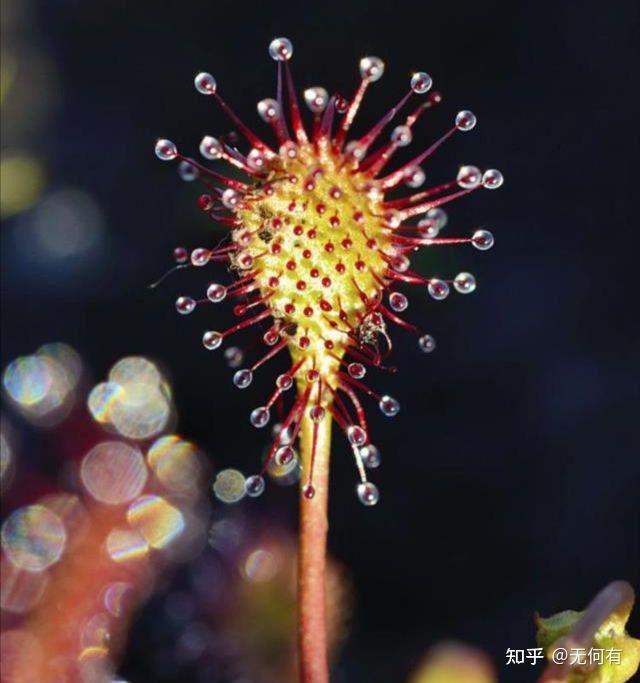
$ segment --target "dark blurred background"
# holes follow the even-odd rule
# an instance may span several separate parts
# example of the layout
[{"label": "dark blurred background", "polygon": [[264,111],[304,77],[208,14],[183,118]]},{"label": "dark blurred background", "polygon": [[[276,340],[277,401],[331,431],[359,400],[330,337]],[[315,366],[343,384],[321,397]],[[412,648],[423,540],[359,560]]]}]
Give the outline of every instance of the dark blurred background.
[{"label": "dark blurred background", "polygon": [[[64,341],[77,349],[100,377],[120,356],[139,353],[158,360],[171,375],[182,434],[206,447],[216,466],[255,470],[265,435],[247,428],[247,414],[266,395],[276,369],[261,373],[250,393],[234,391],[223,357],[206,353],[199,342],[203,328],[222,328],[232,317],[229,307],[202,308],[180,319],[172,305],[178,294],[199,294],[216,273],[178,273],[153,292],[146,287],[170,266],[173,247],[211,245],[220,233],[195,207],[196,185],[181,182],[172,166],[160,163],[152,153],[156,137],[167,137],[194,154],[203,133],[227,133],[231,127],[217,108],[193,91],[193,73],[204,69],[216,75],[221,92],[252,125],[260,127],[254,103],[274,93],[274,66],[266,51],[271,37],[284,34],[294,42],[293,70],[300,88],[318,84],[348,95],[357,83],[357,59],[366,54],[380,55],[388,65],[384,78],[372,88],[357,129],[362,130],[398,98],[412,70],[427,70],[446,97],[441,108],[416,128],[416,144],[426,144],[445,129],[458,108],[472,108],[480,121],[473,134],[456,136],[425,170],[435,182],[449,178],[461,162],[500,168],[507,180],[499,193],[480,192],[451,207],[447,236],[486,226],[496,235],[496,248],[486,254],[463,248],[424,254],[419,270],[449,276],[468,269],[479,277],[477,293],[438,304],[413,291],[410,313],[439,340],[434,355],[419,354],[413,337],[395,332],[397,375],[371,380],[400,399],[403,412],[392,422],[372,412],[372,433],[384,459],[374,478],[383,493],[379,506],[366,510],[354,496],[355,473],[345,445],[337,438],[333,455],[330,550],[351,574],[355,594],[350,633],[338,659],[335,680],[374,683],[405,680],[430,643],[454,637],[488,651],[505,681],[533,681],[531,666],[504,667],[505,649],[534,647],[532,613],[582,607],[607,581],[623,577],[638,587],[640,522],[639,503],[637,252],[638,3],[634,2],[379,2],[153,2],[3,1],[3,79],[12,78],[3,105],[2,365],[48,341]],[[133,631],[121,674],[132,681],[162,680],[148,666],[148,623],[154,619],[152,602]],[[262,516],[278,511],[295,527],[295,492],[271,486],[260,500],[242,503]],[[196,681],[183,671],[170,680]],[[16,168],[26,176],[14,184]]]}]

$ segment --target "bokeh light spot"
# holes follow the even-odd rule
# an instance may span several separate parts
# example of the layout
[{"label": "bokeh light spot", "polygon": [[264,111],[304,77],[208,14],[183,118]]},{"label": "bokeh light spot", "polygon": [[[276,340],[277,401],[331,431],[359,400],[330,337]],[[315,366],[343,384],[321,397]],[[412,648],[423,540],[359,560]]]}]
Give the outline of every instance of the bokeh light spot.
[{"label": "bokeh light spot", "polygon": [[14,152],[0,160],[0,215],[4,218],[17,214],[29,208],[37,201],[41,194],[44,186],[45,176],[43,167],[39,160],[21,152]]},{"label": "bokeh light spot", "polygon": [[26,571],[16,567],[7,558],[2,558],[0,569],[1,580],[0,585],[0,605],[2,610],[18,614],[23,614],[32,609],[40,600],[49,582],[48,572],[38,572]]},{"label": "bokeh light spot", "polygon": [[57,515],[46,507],[42,505],[35,504],[17,509],[3,523],[1,533],[1,544],[8,558],[15,567],[36,572],[44,570],[59,560],[64,550],[66,542],[66,533],[63,523]]},{"label": "bokeh light spot", "polygon": [[221,502],[229,504],[240,501],[245,495],[245,478],[243,474],[237,470],[233,469],[226,469],[219,472],[216,477],[213,487],[214,494]]},{"label": "bokeh light spot", "polygon": [[106,541],[106,550],[113,561],[121,563],[139,559],[143,557],[148,553],[149,547],[146,541],[140,534],[133,530],[129,529],[114,529],[108,535]]},{"label": "bokeh light spot", "polygon": [[164,548],[180,535],[184,528],[185,524],[183,515],[179,510],[171,505],[163,497],[152,495],[146,495],[140,497],[129,506],[127,513],[127,519],[132,527],[142,536],[151,547],[158,549]]},{"label": "bokeh light spot", "polygon": [[87,401],[89,410],[95,420],[100,423],[109,423],[111,420],[111,411],[114,404],[124,396],[124,390],[119,384],[109,381],[110,382],[101,383],[95,386],[89,394]]},{"label": "bokeh light spot", "polygon": [[266,582],[273,579],[278,568],[276,559],[272,553],[263,549],[256,549],[246,557],[243,567],[243,573],[246,579],[253,582],[260,583]]},{"label": "bokeh light spot", "polygon": [[82,462],[80,472],[82,482],[91,495],[97,500],[104,503],[114,505],[128,502],[140,494],[146,482],[148,473],[143,457],[139,450],[125,443],[116,441],[107,441],[97,445],[87,453]]},{"label": "bokeh light spot", "polygon": [[200,465],[197,452],[194,446],[176,435],[168,435],[157,439],[147,453],[147,461],[150,468],[161,483],[169,489],[181,493],[188,493],[194,490],[197,485],[200,472]]}]

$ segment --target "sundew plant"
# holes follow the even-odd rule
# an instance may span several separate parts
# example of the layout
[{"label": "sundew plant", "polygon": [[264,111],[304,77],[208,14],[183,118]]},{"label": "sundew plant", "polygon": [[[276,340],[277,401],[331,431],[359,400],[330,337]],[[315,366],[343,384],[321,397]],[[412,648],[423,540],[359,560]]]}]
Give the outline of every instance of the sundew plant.
[{"label": "sundew plant", "polygon": [[289,394],[293,397],[259,471],[245,479],[248,496],[259,496],[265,488],[264,474],[272,463],[284,466],[295,461],[298,447],[300,464],[300,524],[298,569],[299,653],[301,681],[328,681],[325,618],[325,567],[329,462],[333,423],[344,434],[352,451],[357,476],[356,495],[368,507],[379,502],[379,488],[369,480],[367,470],[379,464],[379,452],[371,440],[365,405],[372,400],[388,418],[397,415],[401,404],[392,396],[369,387],[368,371],[388,370],[394,325],[416,334],[420,351],[431,353],[436,341],[420,324],[405,319],[410,300],[402,290],[414,284],[421,294],[442,302],[452,291],[464,295],[476,290],[475,276],[464,271],[449,279],[412,270],[411,257],[419,249],[469,245],[484,252],[494,245],[492,232],[481,228],[467,236],[440,236],[448,218],[442,206],[481,189],[495,190],[504,184],[501,172],[463,164],[454,178],[426,188],[424,165],[450,137],[473,130],[477,117],[469,109],[455,113],[451,127],[408,161],[394,165],[394,154],[411,143],[414,126],[443,100],[426,71],[412,74],[406,94],[363,135],[351,136],[351,128],[368,89],[384,75],[384,61],[371,55],[360,60],[360,82],[350,99],[314,86],[302,93],[309,115],[301,111],[289,64],[294,47],[288,38],[275,38],[268,47],[277,68],[276,96],[257,102],[258,116],[272,129],[269,141],[244,124],[220,93],[214,76],[204,71],[195,76],[196,91],[216,102],[230,118],[239,136],[203,137],[198,151],[206,161],[224,161],[235,170],[230,175],[182,154],[171,140],[159,139],[154,150],[161,160],[178,162],[182,176],[199,179],[204,188],[196,203],[210,219],[228,228],[228,236],[217,246],[175,250],[176,266],[202,268],[215,263],[228,282],[211,282],[202,301],[184,295],[176,301],[177,312],[187,315],[200,305],[231,300],[238,322],[226,330],[210,329],[203,333],[203,347],[214,352],[238,332],[252,328],[262,339],[264,350],[250,366],[237,369],[232,379],[238,389],[248,389],[255,373],[279,353],[290,353],[291,367],[276,378],[273,392],[250,413],[250,423],[259,430],[270,424],[272,408]]}]

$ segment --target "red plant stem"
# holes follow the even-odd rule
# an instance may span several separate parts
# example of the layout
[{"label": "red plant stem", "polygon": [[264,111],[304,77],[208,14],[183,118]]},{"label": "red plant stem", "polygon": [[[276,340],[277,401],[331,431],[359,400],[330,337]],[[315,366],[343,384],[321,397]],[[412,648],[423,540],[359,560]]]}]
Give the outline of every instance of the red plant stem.
[{"label": "red plant stem", "polygon": [[325,576],[326,572],[326,545],[328,526],[327,514],[331,433],[332,421],[328,414],[317,426],[313,472],[313,485],[315,492],[312,498],[307,498],[303,493],[309,471],[314,444],[314,424],[305,410],[301,429],[300,446],[303,470],[299,497],[300,505],[298,562],[298,627],[299,679],[301,683],[329,683],[327,652]]}]

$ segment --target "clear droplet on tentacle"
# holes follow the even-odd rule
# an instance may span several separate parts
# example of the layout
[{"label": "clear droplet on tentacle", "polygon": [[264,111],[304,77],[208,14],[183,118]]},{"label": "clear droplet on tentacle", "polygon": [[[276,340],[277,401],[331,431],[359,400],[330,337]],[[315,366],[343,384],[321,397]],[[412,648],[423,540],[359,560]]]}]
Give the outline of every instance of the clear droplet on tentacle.
[{"label": "clear droplet on tentacle", "polygon": [[271,98],[266,98],[257,103],[257,110],[259,115],[266,123],[271,123],[279,117],[280,113],[280,108],[278,102]]},{"label": "clear droplet on tentacle", "polygon": [[265,482],[262,476],[258,475],[250,475],[245,481],[245,490],[247,495],[251,497],[257,497],[261,495],[265,489]]},{"label": "clear droplet on tentacle", "polygon": [[403,293],[399,292],[391,292],[389,295],[389,305],[392,310],[396,312],[401,312],[407,309],[408,305],[408,299]]},{"label": "clear droplet on tentacle", "polygon": [[427,92],[432,87],[433,83],[432,78],[425,72],[415,72],[411,78],[410,84],[411,88],[415,93],[419,94],[423,94]]},{"label": "clear droplet on tentacle", "polygon": [[420,349],[425,353],[430,353],[434,351],[436,347],[436,341],[434,337],[430,334],[426,334],[421,336],[418,340],[418,344]]},{"label": "clear droplet on tentacle", "polygon": [[227,294],[227,289],[224,285],[216,283],[212,283],[208,286],[206,294],[210,302],[216,303],[220,302],[224,300]]},{"label": "clear droplet on tentacle", "polygon": [[222,145],[218,139],[212,136],[207,136],[202,137],[199,147],[200,152],[203,157],[209,160],[216,160],[221,158],[223,149]]},{"label": "clear droplet on tentacle", "polygon": [[462,294],[466,294],[471,293],[476,289],[476,280],[474,276],[470,273],[466,272],[461,272],[455,277],[454,282],[454,287],[456,291]]},{"label": "clear droplet on tentacle", "polygon": [[291,376],[286,373],[282,373],[284,374],[279,375],[275,382],[277,386],[281,391],[285,391],[290,389],[293,385],[293,380]]},{"label": "clear droplet on tentacle", "polygon": [[360,73],[362,78],[371,82],[375,82],[381,78],[384,72],[385,66],[384,62],[379,57],[372,56],[361,58],[359,66]]},{"label": "clear droplet on tentacle", "polygon": [[192,251],[190,256],[190,260],[192,265],[197,267],[201,267],[205,265],[209,262],[211,256],[211,252],[205,248],[197,248]]},{"label": "clear droplet on tentacle", "polygon": [[361,447],[359,451],[364,466],[370,469],[376,469],[381,463],[381,456],[377,447],[372,444],[368,444]]},{"label": "clear droplet on tentacle", "polygon": [[264,170],[266,162],[266,158],[264,154],[258,149],[252,148],[247,156],[247,163],[249,167],[256,171],[260,171]]},{"label": "clear droplet on tentacle", "polygon": [[159,139],[155,146],[155,153],[157,157],[161,160],[165,161],[169,161],[175,159],[178,153],[176,145],[172,141],[165,139]]},{"label": "clear droplet on tentacle", "polygon": [[311,419],[314,423],[319,423],[324,419],[326,412],[322,406],[316,405],[309,408],[309,415]]},{"label": "clear droplet on tentacle", "polygon": [[400,405],[398,401],[394,398],[388,395],[385,395],[380,398],[379,405],[381,411],[385,416],[390,417],[397,415],[400,409]]},{"label": "clear droplet on tentacle", "polygon": [[279,153],[281,157],[285,157],[289,159],[294,159],[298,157],[299,151],[298,146],[292,141],[290,140],[283,143],[279,148]]},{"label": "clear droplet on tentacle", "polygon": [[199,72],[194,79],[194,84],[198,92],[204,95],[211,95],[215,94],[217,87],[216,79],[209,73],[205,72]]},{"label": "clear droplet on tentacle", "polygon": [[423,169],[419,166],[410,166],[405,173],[405,185],[411,188],[416,188],[421,186],[425,181],[426,175]]},{"label": "clear droplet on tentacle", "polygon": [[194,299],[190,297],[182,296],[176,300],[175,304],[177,312],[183,315],[187,315],[191,313],[196,307],[196,303]]},{"label": "clear droplet on tentacle", "polygon": [[357,485],[357,494],[360,502],[367,506],[374,506],[379,500],[379,492],[377,487],[372,482],[362,482]]},{"label": "clear droplet on tentacle", "polygon": [[290,463],[295,459],[296,455],[295,450],[289,445],[285,445],[276,450],[275,460],[277,465],[282,466],[286,465]]},{"label": "clear droplet on tentacle", "polygon": [[455,125],[458,130],[465,132],[470,130],[474,128],[477,122],[477,118],[473,112],[466,110],[462,110],[457,113],[455,120]]},{"label": "clear droplet on tentacle", "polygon": [[485,251],[493,247],[494,243],[494,239],[493,235],[490,231],[481,229],[475,232],[472,237],[472,243],[475,248],[482,251]]},{"label": "clear droplet on tentacle", "polygon": [[350,425],[347,429],[347,438],[351,444],[357,446],[361,446],[365,444],[367,440],[367,434],[365,430],[358,425]]},{"label": "clear droplet on tentacle", "polygon": [[263,406],[257,408],[252,411],[250,417],[250,421],[253,426],[257,428],[261,428],[265,427],[268,423],[270,418],[270,412],[268,408]]},{"label": "clear droplet on tentacle", "polygon": [[292,58],[293,50],[292,42],[287,38],[283,37],[279,37],[272,40],[269,46],[269,53],[272,59],[276,61],[287,61]]},{"label": "clear droplet on tentacle", "polygon": [[237,371],[234,375],[233,380],[234,384],[239,388],[243,389],[248,387],[252,383],[253,375],[251,370],[246,368]]},{"label": "clear droplet on tentacle", "polygon": [[315,87],[307,88],[304,92],[304,99],[308,107],[313,113],[318,114],[324,111],[327,105],[329,99],[329,95],[326,89],[317,86]]},{"label": "clear droplet on tentacle", "polygon": [[366,374],[366,368],[362,363],[356,362],[349,363],[347,370],[350,376],[356,379],[362,379]]},{"label": "clear droplet on tentacle", "polygon": [[391,262],[391,266],[393,270],[397,272],[402,273],[406,272],[410,267],[410,260],[406,255],[402,254],[397,254],[392,257]]},{"label": "clear droplet on tentacle", "polygon": [[456,180],[459,186],[464,189],[474,189],[482,183],[482,173],[480,169],[474,166],[468,165],[464,165],[459,170]]},{"label": "clear droplet on tentacle", "polygon": [[178,168],[178,173],[181,179],[187,182],[191,182],[195,180],[199,177],[199,172],[197,168],[188,160],[184,160],[179,163]]},{"label": "clear droplet on tentacle", "polygon": [[449,286],[445,281],[438,279],[432,279],[428,285],[428,291],[431,297],[437,300],[444,300],[449,294],[450,290]]},{"label": "clear droplet on tentacle", "polygon": [[215,331],[208,331],[203,334],[202,342],[204,347],[208,350],[214,350],[220,347],[222,343],[223,339],[223,335],[219,332]]},{"label": "clear droplet on tentacle", "polygon": [[504,178],[501,172],[496,169],[489,169],[484,172],[482,178],[482,183],[484,188],[489,189],[496,189],[502,186]]},{"label": "clear droplet on tentacle", "polygon": [[395,127],[391,134],[391,140],[400,147],[406,146],[410,144],[412,140],[412,134],[411,129],[407,126],[402,125]]},{"label": "clear droplet on tentacle", "polygon": [[241,199],[241,195],[236,191],[230,188],[228,188],[223,192],[222,197],[222,202],[225,207],[229,209],[236,209]]}]

